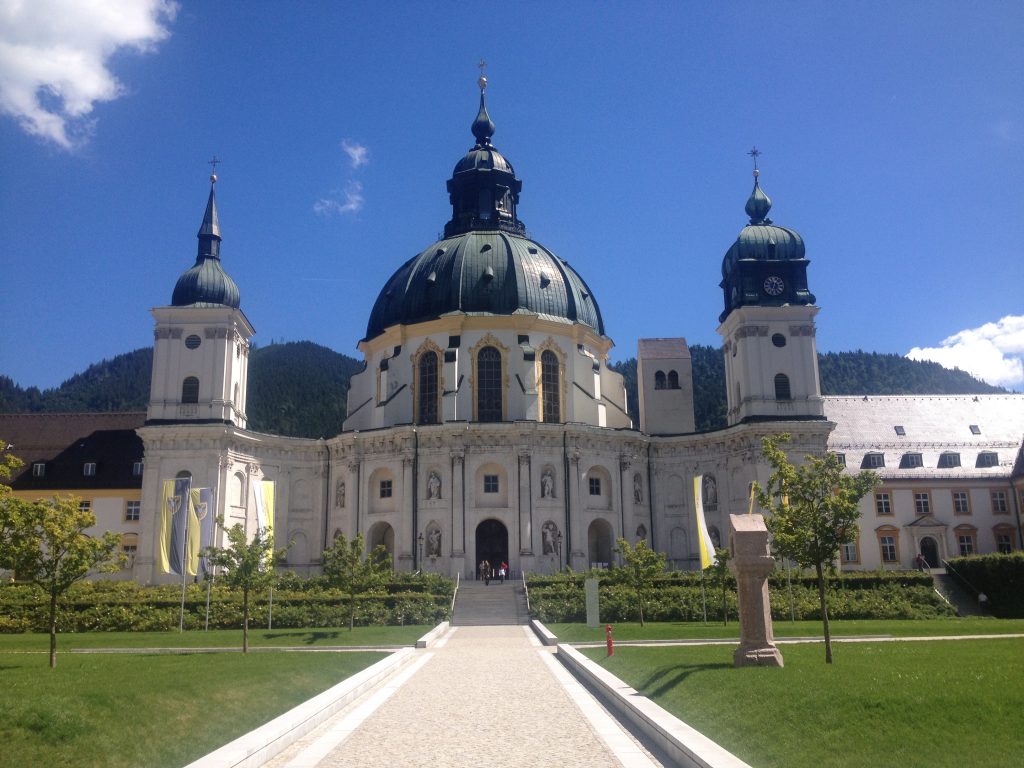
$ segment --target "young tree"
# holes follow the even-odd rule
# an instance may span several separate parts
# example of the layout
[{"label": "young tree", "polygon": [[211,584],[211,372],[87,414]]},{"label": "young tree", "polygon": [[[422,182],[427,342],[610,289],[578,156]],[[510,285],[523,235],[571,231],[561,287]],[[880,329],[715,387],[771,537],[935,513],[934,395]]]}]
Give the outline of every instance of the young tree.
[{"label": "young tree", "polygon": [[391,573],[391,559],[384,545],[378,545],[371,552],[364,554],[365,545],[363,535],[359,534],[350,540],[343,534],[338,534],[331,546],[323,552],[323,571],[330,583],[338,587],[347,595],[349,604],[349,630],[353,629],[357,596],[380,588]]},{"label": "young tree", "polygon": [[20,539],[15,535],[22,527],[18,524],[20,506],[11,494],[11,489],[5,482],[24,464],[20,459],[2,447],[8,444],[0,437],[0,450],[4,450],[0,458],[0,570],[14,570],[15,551]]},{"label": "young tree", "polygon": [[771,512],[765,521],[772,538],[772,546],[777,556],[793,560],[799,568],[815,568],[824,631],[826,663],[833,663],[826,591],[826,568],[837,559],[841,545],[855,540],[859,534],[859,500],[880,482],[876,473],[866,470],[854,475],[845,474],[837,456],[831,452],[821,457],[807,455],[801,466],[792,464],[780,445],[790,439],[788,434],[764,438],[762,453],[774,470],[765,489],[756,486],[758,504]]},{"label": "young tree", "polygon": [[715,560],[711,569],[720,588],[721,598],[723,625],[727,627],[728,610],[727,599],[729,580],[729,575],[728,562],[731,558],[731,553],[729,549],[723,548],[715,548]]},{"label": "young tree", "polygon": [[[243,597],[243,653],[248,653],[249,620],[250,616],[249,599],[251,592],[264,590],[272,586],[275,576],[272,563],[287,551],[287,547],[274,551],[274,536],[262,528],[257,529],[251,541],[248,541],[242,524],[236,524],[226,531],[228,547],[210,547],[205,552],[211,566],[223,569],[220,575],[228,586],[241,590]],[[218,518],[218,525],[223,526],[223,518]]]},{"label": "young tree", "polygon": [[81,508],[78,499],[71,497],[57,497],[53,499],[27,502],[9,498],[3,504],[14,509],[14,545],[12,549],[12,565],[18,579],[28,581],[41,588],[49,599],[48,623],[50,630],[50,667],[55,669],[57,647],[56,618],[59,601],[72,585],[94,571],[111,572],[123,567],[124,555],[119,553],[120,535],[110,531],[96,538],[84,532],[96,524],[96,517],[90,510]]},{"label": "young tree", "polygon": [[646,594],[653,586],[654,579],[664,573],[666,565],[666,555],[651,549],[643,538],[633,547],[625,538],[618,538],[615,551],[621,555],[622,565],[614,570],[613,577],[632,587],[636,594],[638,611],[641,627],[645,626],[644,608]]}]

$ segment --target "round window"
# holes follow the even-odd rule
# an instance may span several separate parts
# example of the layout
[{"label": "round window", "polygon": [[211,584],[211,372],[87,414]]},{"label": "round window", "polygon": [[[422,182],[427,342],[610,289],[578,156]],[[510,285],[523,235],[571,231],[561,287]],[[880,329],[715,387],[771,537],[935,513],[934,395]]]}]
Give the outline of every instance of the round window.
[{"label": "round window", "polygon": [[786,339],[783,335],[779,333],[775,333],[772,337],[772,342],[775,347],[781,348],[786,346]]},{"label": "round window", "polygon": [[199,347],[201,343],[201,338],[197,335],[193,334],[188,336],[185,340],[185,344],[188,349],[195,349]]}]

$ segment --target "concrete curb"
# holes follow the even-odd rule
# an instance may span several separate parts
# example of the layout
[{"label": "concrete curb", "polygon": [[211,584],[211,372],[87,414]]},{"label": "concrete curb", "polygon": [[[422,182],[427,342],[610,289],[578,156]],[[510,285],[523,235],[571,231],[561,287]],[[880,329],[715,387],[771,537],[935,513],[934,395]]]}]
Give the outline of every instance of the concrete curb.
[{"label": "concrete curb", "polygon": [[416,659],[416,651],[411,648],[404,648],[250,732],[189,764],[186,768],[258,768],[329,718],[355,699]]},{"label": "concrete curb", "polygon": [[437,641],[448,629],[450,625],[450,621],[444,621],[437,626],[425,635],[416,641],[415,648],[420,649],[424,649],[429,647]]},{"label": "concrete curb", "polygon": [[534,632],[538,637],[544,646],[553,646],[558,645],[558,638],[546,628],[539,620],[534,619],[530,621],[530,625]]},{"label": "concrete curb", "polygon": [[645,697],[568,645],[558,644],[556,657],[580,680],[598,694],[617,716],[631,723],[680,768],[752,768],[716,743]]}]

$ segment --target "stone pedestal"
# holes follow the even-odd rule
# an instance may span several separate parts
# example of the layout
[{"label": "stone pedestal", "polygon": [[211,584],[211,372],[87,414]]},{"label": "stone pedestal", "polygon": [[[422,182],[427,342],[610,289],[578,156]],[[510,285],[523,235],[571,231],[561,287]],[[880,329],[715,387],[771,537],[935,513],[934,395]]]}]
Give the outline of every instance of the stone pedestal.
[{"label": "stone pedestal", "polygon": [[732,556],[728,565],[737,582],[740,631],[740,645],[734,653],[734,666],[783,666],[782,655],[774,643],[767,578],[775,564],[771,555],[768,541],[769,535],[762,516],[758,514],[745,515],[730,515],[730,548]]}]

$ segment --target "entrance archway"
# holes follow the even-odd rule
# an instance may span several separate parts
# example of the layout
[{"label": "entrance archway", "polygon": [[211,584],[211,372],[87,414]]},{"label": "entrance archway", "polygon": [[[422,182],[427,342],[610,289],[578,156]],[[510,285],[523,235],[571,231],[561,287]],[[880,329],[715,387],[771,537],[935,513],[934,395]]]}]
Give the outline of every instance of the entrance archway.
[{"label": "entrance archway", "polygon": [[588,529],[588,544],[589,566],[593,568],[610,568],[612,563],[612,531],[611,526],[606,520],[598,519],[592,522]]},{"label": "entrance archway", "polygon": [[394,567],[394,530],[390,524],[382,522],[378,522],[370,528],[366,541],[367,552],[372,552],[377,546],[382,545],[387,551],[393,567]]},{"label": "entrance archway", "polygon": [[937,542],[931,536],[926,536],[921,539],[920,544],[921,553],[926,560],[930,568],[936,568],[940,566]]},{"label": "entrance archway", "polygon": [[479,565],[480,561],[487,560],[495,570],[503,562],[508,563],[509,559],[508,532],[506,526],[496,519],[488,519],[480,523],[476,529],[476,561],[474,565]]}]

